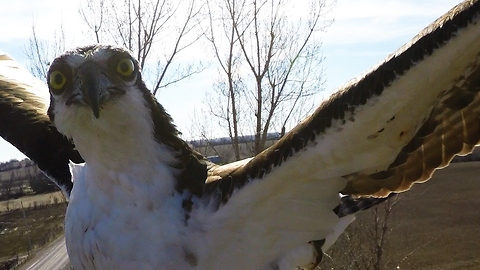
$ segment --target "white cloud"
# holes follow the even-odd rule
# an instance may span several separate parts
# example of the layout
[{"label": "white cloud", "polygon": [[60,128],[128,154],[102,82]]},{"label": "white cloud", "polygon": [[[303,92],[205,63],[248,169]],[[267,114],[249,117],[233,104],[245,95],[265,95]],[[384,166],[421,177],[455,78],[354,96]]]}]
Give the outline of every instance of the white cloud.
[{"label": "white cloud", "polygon": [[409,39],[441,15],[446,12],[459,2],[456,0],[430,1],[400,1],[364,0],[340,0],[330,16],[335,17],[335,22],[324,37],[326,43],[335,44],[344,44],[375,43],[387,41],[401,37]]}]

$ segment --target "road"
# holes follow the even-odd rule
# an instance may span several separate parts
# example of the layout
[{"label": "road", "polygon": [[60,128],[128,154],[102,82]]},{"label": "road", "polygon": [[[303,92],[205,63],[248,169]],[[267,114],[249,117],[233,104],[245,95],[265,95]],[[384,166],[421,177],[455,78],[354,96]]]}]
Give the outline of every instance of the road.
[{"label": "road", "polygon": [[69,269],[69,260],[65,244],[65,240],[64,235],[54,242],[37,253],[36,255],[20,268],[20,270],[62,270]]}]

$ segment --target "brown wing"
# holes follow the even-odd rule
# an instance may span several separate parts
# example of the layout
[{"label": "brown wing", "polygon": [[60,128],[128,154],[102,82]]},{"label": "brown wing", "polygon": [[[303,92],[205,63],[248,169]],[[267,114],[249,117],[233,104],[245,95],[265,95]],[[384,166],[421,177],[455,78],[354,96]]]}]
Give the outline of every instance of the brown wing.
[{"label": "brown wing", "polygon": [[[393,192],[401,192],[409,189],[413,183],[424,182],[430,178],[435,169],[446,166],[455,155],[468,153],[480,142],[479,117],[480,103],[479,99],[480,79],[479,55],[480,51],[480,3],[476,1],[465,1],[452,9],[421,32],[411,41],[365,75],[350,83],[321,105],[314,114],[301,123],[275,144],[248,162],[212,179],[219,180],[207,183],[207,193],[220,194],[222,203],[226,203],[235,191],[258,179],[263,179],[273,171],[279,172],[291,181],[315,178],[347,178],[347,185],[341,192],[347,195],[384,197]],[[278,179],[279,183],[285,183],[286,179]]]},{"label": "brown wing", "polygon": [[[437,63],[440,65],[451,66],[451,72],[458,74],[450,84],[444,86],[446,91],[439,95],[430,113],[416,133],[411,139],[401,150],[387,169],[372,174],[356,173],[346,176],[349,180],[348,185],[342,192],[346,194],[380,196],[385,196],[392,192],[400,192],[408,190],[415,183],[424,182],[431,178],[435,170],[447,166],[455,155],[465,155],[471,153],[480,140],[480,62],[478,46],[471,46],[465,51],[459,50],[452,52],[458,54],[459,59],[464,54],[471,55],[462,63]],[[473,35],[472,39],[479,39],[477,30],[469,33],[467,29],[476,28],[480,9],[478,1],[465,1],[437,20],[429,27],[424,30],[427,34],[420,33],[417,44],[432,35],[437,36],[437,44],[430,42],[431,46],[426,46],[425,50],[432,54],[442,41],[447,44],[449,40],[458,39],[465,35]]]},{"label": "brown wing", "polygon": [[469,74],[462,78],[447,92],[440,96],[430,115],[409,143],[403,147],[393,163],[385,170],[372,174],[354,174],[347,176],[349,180],[348,185],[342,192],[346,194],[362,195],[385,196],[392,191],[399,192],[408,190],[414,183],[427,181],[432,175],[436,169],[447,166],[455,155],[468,155],[480,141],[480,66],[472,66]]},{"label": "brown wing", "polygon": [[48,105],[47,103],[48,91],[45,84],[36,79],[27,71],[6,55],[0,53],[0,136],[9,142],[17,148],[36,163],[40,169],[53,179],[57,184],[69,192],[73,186],[68,164],[70,160],[77,162],[83,162],[80,156],[71,143],[62,135],[58,132],[51,122],[46,113]]}]

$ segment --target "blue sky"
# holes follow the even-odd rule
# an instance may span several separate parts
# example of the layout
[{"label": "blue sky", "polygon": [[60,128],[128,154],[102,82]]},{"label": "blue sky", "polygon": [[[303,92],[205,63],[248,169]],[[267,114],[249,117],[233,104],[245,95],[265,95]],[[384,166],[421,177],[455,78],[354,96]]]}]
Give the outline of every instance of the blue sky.
[{"label": "blue sky", "polygon": [[[325,91],[316,97],[319,103],[343,84],[363,73],[408,41],[431,22],[457,4],[459,0],[438,0],[432,1],[400,0],[396,1],[384,0],[338,0],[337,5],[329,15],[336,20],[323,37],[323,53],[325,57],[324,65],[326,80]],[[38,35],[42,38],[50,38],[61,21],[67,33],[71,33],[72,29],[78,29],[78,23],[80,19],[78,12],[80,0],[67,1],[63,0],[17,0],[9,2],[8,8],[0,8],[0,23],[2,27],[0,31],[0,51],[6,52],[25,65],[28,63],[24,52],[31,34],[31,24],[35,22]],[[168,91],[163,91],[157,95],[158,99],[172,116],[180,130],[187,133],[193,113],[193,107],[203,101],[204,92],[210,87],[213,81],[210,75],[215,73],[207,72],[192,78]],[[24,159],[23,155],[6,142],[0,139],[0,162],[12,159]],[[80,32],[67,38],[72,47],[83,44],[83,33]]]}]

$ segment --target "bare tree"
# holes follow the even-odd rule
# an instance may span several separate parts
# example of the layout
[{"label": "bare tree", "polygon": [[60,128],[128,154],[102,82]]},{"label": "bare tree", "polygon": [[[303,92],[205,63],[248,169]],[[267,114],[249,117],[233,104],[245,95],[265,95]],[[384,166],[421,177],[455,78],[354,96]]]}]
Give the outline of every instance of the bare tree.
[{"label": "bare tree", "polygon": [[16,176],[13,170],[12,170],[9,178],[2,181],[1,182],[0,190],[1,190],[3,199],[7,199],[5,200],[11,199],[13,191],[14,185],[15,180]]},{"label": "bare tree", "polygon": [[155,72],[148,74],[153,78],[151,91],[155,94],[160,89],[175,83],[203,70],[204,66],[198,62],[188,61],[175,66],[174,63],[181,53],[197,42],[202,35],[196,30],[202,18],[201,12],[202,6],[198,0],[185,0],[181,1],[169,0],[126,0],[122,1],[108,0],[86,0],[79,11],[82,18],[97,43],[113,43],[121,45],[134,53],[142,69],[146,70],[146,63],[152,59],[156,68]]},{"label": "bare tree", "polygon": [[365,265],[366,269],[373,269],[377,270],[384,269],[385,261],[384,251],[389,234],[391,230],[391,223],[389,223],[392,216],[393,210],[398,201],[398,194],[383,203],[374,207],[373,210],[373,219],[374,217],[373,227],[369,231],[370,246],[369,244],[370,251],[373,255],[370,260],[366,260]]},{"label": "bare tree", "polygon": [[[198,133],[197,140],[191,141],[193,147],[200,153],[206,156],[213,154],[223,157],[230,161],[229,157],[224,157],[226,156],[220,154],[218,149],[214,145],[212,140],[215,136],[211,132],[215,129],[214,124],[210,121],[205,121],[199,118],[193,118],[192,124],[189,131],[191,133]],[[204,115],[206,112],[199,112],[195,107],[194,109],[194,115]]]},{"label": "bare tree", "polygon": [[[193,117],[189,130],[190,134],[196,134],[196,140],[189,141],[194,149],[205,156],[220,156],[223,163],[231,162],[239,159],[234,156],[234,151],[232,151],[231,137],[226,138],[224,137],[219,138],[215,132],[224,122],[219,118],[208,121],[206,119],[198,117]],[[242,150],[240,146],[238,150],[240,154],[244,152],[251,153],[250,149],[245,149],[249,144],[245,144]],[[194,115],[206,115],[208,112],[200,111],[196,108],[194,110]],[[237,146],[241,144],[234,144]]]},{"label": "bare tree", "polygon": [[321,63],[323,59],[321,52],[320,34],[332,22],[324,19],[329,7],[326,0],[312,0],[305,14],[295,17],[298,1],[278,0],[210,0],[208,4],[209,24],[203,32],[212,46],[215,57],[219,65],[219,78],[214,87],[217,98],[208,97],[209,113],[223,121],[223,126],[231,138],[233,150],[237,160],[241,158],[238,143],[238,137],[247,134],[255,134],[255,139],[252,154],[256,154],[264,149],[269,131],[273,127],[284,132],[289,126],[290,120],[305,116],[313,106],[309,102],[311,96],[321,91],[323,83]]},{"label": "bare tree", "polygon": [[65,51],[65,32],[62,23],[58,30],[53,33],[53,40],[44,40],[39,38],[35,26],[35,22],[32,25],[32,35],[27,46],[24,51],[30,63],[30,69],[34,76],[42,80],[46,79],[47,75],[48,68],[52,59]]},{"label": "bare tree", "polygon": [[8,178],[1,181],[0,182],[0,193],[4,199],[8,200],[14,198],[19,197],[24,195],[23,184],[22,178],[19,175],[18,171],[16,170],[11,170]]},{"label": "bare tree", "polygon": [[[197,29],[202,19],[201,11],[203,6],[199,0],[183,0],[179,1],[171,0],[84,0],[79,10],[80,17],[88,33],[92,34],[91,38],[92,42],[117,44],[126,48],[134,53],[143,71],[145,80],[151,83],[151,90],[155,95],[160,89],[176,83],[204,70],[205,66],[201,61],[186,60],[181,58],[181,54],[186,54],[189,48],[198,42],[202,35]],[[62,24],[54,34],[54,41],[41,39],[38,35],[33,23],[32,30],[32,36],[25,52],[30,61],[33,74],[39,78],[45,79],[48,68],[52,59],[65,51],[65,32]]]},{"label": "bare tree", "polygon": [[364,212],[360,213],[358,219],[350,225],[324,258],[321,266],[330,269],[351,269],[362,270],[373,269],[377,270],[386,269],[392,269],[393,262],[390,255],[387,250],[389,236],[392,231],[393,227],[392,219],[394,215],[395,207],[400,199],[399,195],[395,195],[384,202]]}]

